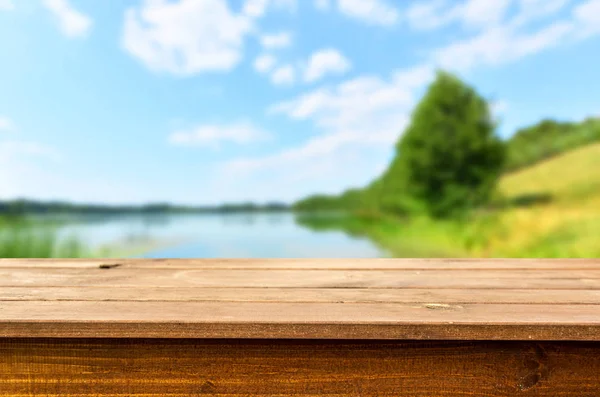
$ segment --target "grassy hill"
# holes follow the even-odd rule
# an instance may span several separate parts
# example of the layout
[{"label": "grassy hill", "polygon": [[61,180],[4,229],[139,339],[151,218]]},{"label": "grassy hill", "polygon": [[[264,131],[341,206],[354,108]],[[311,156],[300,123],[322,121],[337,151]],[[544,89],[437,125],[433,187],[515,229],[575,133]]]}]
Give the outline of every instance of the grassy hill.
[{"label": "grassy hill", "polygon": [[547,197],[547,202],[535,205],[509,208],[501,212],[501,223],[510,232],[500,240],[491,240],[488,248],[493,252],[506,255],[518,255],[564,257],[600,256],[600,142],[576,149],[506,176],[501,180],[500,189],[505,196],[512,198],[525,197]]},{"label": "grassy hill", "polygon": [[[500,183],[500,191],[508,205],[488,212],[477,214],[475,218],[464,223],[451,222],[437,226],[433,223],[426,222],[427,227],[434,236],[433,243],[438,240],[447,248],[449,253],[463,253],[470,256],[493,257],[600,257],[600,144],[593,144],[563,154],[503,177]],[[456,239],[452,235],[461,237]]]},{"label": "grassy hill", "polygon": [[329,219],[301,216],[298,221],[314,230],[341,229],[353,234],[368,236],[395,257],[600,257],[600,142],[575,149],[523,169],[505,175],[500,182],[500,196],[493,207],[472,214],[468,219],[455,220],[433,220],[421,215],[402,219],[383,215],[379,218],[371,218],[351,216]]}]

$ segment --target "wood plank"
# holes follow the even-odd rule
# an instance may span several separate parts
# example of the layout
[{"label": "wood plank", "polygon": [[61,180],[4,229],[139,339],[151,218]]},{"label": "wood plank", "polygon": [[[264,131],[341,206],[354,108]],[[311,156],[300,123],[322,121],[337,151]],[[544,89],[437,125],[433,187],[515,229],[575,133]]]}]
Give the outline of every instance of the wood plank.
[{"label": "wood plank", "polygon": [[103,337],[238,338],[376,339],[481,340],[600,340],[600,305],[575,305],[481,304],[449,305],[437,302],[423,304],[357,303],[350,304],[316,303],[192,302],[12,302],[2,301],[0,305],[0,337]]},{"label": "wood plank", "polygon": [[[117,266],[91,261],[86,266],[58,267],[0,267],[0,335],[6,337],[119,337],[228,338],[357,339],[564,340],[600,340],[600,269],[515,268],[491,269],[470,268],[382,269],[270,268],[255,260],[256,268],[244,268],[246,261],[224,261],[242,267],[229,269],[207,268],[169,268],[159,261],[160,267],[144,268],[145,262],[137,261],[138,267]],[[300,266],[320,261],[291,261]],[[288,266],[277,260],[270,263]],[[207,261],[212,266],[219,262]]]},{"label": "wood plank", "polygon": [[223,259],[4,259],[0,258],[0,269],[27,268],[86,268],[93,269],[103,265],[139,269],[169,269],[173,270],[198,269],[233,269],[242,270],[263,269],[315,270],[319,269],[334,270],[445,270],[475,269],[484,270],[536,270],[551,269],[568,271],[575,270],[600,270],[600,259],[405,259],[401,258],[395,259],[386,258],[370,259]]},{"label": "wood plank", "polygon": [[356,303],[417,303],[440,302],[447,304],[483,303],[508,304],[600,304],[600,290],[539,290],[517,289],[376,289],[353,288],[351,289],[337,288],[222,288],[172,287],[130,287],[97,286],[91,287],[0,287],[0,301],[135,301],[204,302],[208,301],[239,302]]},{"label": "wood plank", "polygon": [[118,285],[122,287],[152,286],[161,287],[203,287],[236,288],[243,287],[266,288],[439,288],[552,289],[600,289],[600,270],[572,270],[568,272],[560,270],[409,270],[352,270],[214,270],[208,269],[186,270],[155,269],[143,271],[136,269],[58,269],[54,268],[34,269],[0,269],[0,287],[22,287],[26,286],[39,287]]},{"label": "wood plank", "polygon": [[35,340],[1,339],[0,344],[0,396],[22,397],[35,395],[52,396],[154,396],[182,397],[205,395],[238,397],[245,396],[356,396],[437,397],[524,396],[553,397],[567,396],[590,397],[598,395],[600,380],[600,348],[598,344],[576,343],[539,343],[505,342],[459,343],[455,342],[409,343],[339,343],[318,341],[306,342],[221,341],[217,342],[160,340]]}]

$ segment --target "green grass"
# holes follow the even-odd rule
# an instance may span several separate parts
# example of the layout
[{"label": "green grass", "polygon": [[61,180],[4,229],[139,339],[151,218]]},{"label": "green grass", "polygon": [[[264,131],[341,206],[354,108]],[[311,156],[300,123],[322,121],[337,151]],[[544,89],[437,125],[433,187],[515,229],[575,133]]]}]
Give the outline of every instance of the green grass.
[{"label": "green grass", "polygon": [[85,250],[81,243],[75,237],[59,241],[56,230],[56,225],[28,220],[23,218],[0,218],[0,258],[75,258],[87,256]]},{"label": "green grass", "polygon": [[505,177],[500,184],[501,192],[507,197],[516,197],[528,194],[546,194],[550,199],[548,203],[526,207],[509,208],[501,213],[501,220],[511,232],[501,241],[491,241],[490,246],[493,252],[509,256],[556,257],[600,257],[600,244],[598,243],[600,235],[600,144],[593,144],[567,153]]},{"label": "green grass", "polygon": [[368,217],[362,216],[337,217],[328,221],[322,218],[318,222],[306,215],[298,222],[315,230],[341,229],[353,234],[367,236],[392,256],[397,257],[600,257],[600,144],[593,144],[566,153],[522,170],[503,176],[499,186],[499,198],[495,208],[472,214],[467,219],[455,220],[435,220],[422,216],[401,219],[382,214],[374,214]]}]

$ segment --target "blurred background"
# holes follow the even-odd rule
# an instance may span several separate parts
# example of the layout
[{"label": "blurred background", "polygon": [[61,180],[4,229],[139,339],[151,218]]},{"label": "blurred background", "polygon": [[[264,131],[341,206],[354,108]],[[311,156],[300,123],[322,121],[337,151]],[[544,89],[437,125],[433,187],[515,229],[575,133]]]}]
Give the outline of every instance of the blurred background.
[{"label": "blurred background", "polygon": [[138,0],[126,1],[56,0],[0,0],[0,257],[230,257],[600,257],[600,0]]}]

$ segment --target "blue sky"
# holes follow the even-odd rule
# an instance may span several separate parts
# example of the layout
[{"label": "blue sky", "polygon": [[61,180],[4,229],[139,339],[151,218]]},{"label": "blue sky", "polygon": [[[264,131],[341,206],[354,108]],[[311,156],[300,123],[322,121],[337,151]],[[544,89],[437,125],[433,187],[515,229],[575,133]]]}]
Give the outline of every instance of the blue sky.
[{"label": "blue sky", "polygon": [[334,193],[367,183],[381,172],[392,157],[392,147],[409,120],[410,113],[438,67],[456,72],[492,101],[494,111],[501,122],[499,133],[509,137],[516,129],[546,117],[570,121],[600,115],[600,0],[326,0],[0,0],[0,198],[63,199],[78,202],[137,203],[167,201],[188,204],[211,204],[221,202],[291,200],[317,192]]}]

